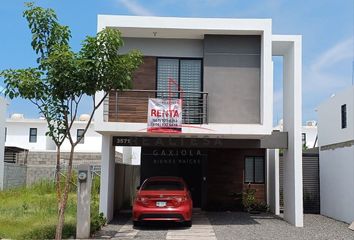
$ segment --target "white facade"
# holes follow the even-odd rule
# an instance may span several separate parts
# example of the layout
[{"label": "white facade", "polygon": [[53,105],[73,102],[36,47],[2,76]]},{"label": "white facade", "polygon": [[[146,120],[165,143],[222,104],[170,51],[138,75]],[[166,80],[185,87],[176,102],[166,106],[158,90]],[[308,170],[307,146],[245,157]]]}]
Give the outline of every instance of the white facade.
[{"label": "white facade", "polygon": [[[54,143],[51,138],[45,135],[48,130],[46,120],[42,119],[26,119],[19,117],[21,118],[11,118],[6,120],[6,127],[7,131],[5,145],[8,146],[23,148],[32,151],[55,151],[56,147]],[[76,152],[101,152],[101,135],[95,132],[94,127],[92,122],[84,138],[84,142],[77,145],[75,149]],[[77,136],[77,129],[84,129],[87,123],[86,121],[75,121],[71,132],[75,141]],[[34,142],[30,142],[30,128],[37,128],[37,140]],[[70,151],[70,143],[66,139],[61,147],[61,151],[66,152]]]},{"label": "white facade", "polygon": [[[216,18],[195,18],[153,17],[131,16],[99,15],[97,31],[100,31],[106,27],[117,27],[122,33],[122,37],[155,39],[153,32],[158,32],[158,38],[165,39],[200,40],[207,34],[231,35],[244,34],[254,35],[258,34],[262,35],[261,76],[261,124],[224,124],[216,123],[202,124],[199,129],[195,128],[187,128],[183,130],[185,135],[211,136],[212,135],[226,138],[231,137],[236,138],[241,135],[247,135],[254,138],[257,138],[265,134],[271,134],[272,130],[273,96],[272,48],[272,26],[270,19],[238,19]],[[139,132],[142,136],[146,136],[146,130],[140,131],[147,128],[145,123],[123,123],[118,124],[104,121],[104,107],[99,108],[95,117],[95,130],[103,134],[109,134],[115,132],[135,133]],[[134,48],[141,49],[144,55],[167,56],[190,56],[194,52],[193,58],[202,54],[201,49],[194,44],[188,44],[185,50],[181,50],[182,45],[176,46],[172,43],[168,45],[151,46],[141,45]],[[95,95],[99,99],[104,95],[101,91]],[[203,130],[203,128],[213,129],[213,131]],[[130,45],[127,43],[123,52]]]},{"label": "white facade", "polygon": [[5,133],[5,117],[7,106],[5,99],[0,96],[0,190],[4,189],[3,188],[4,172],[4,151]]},{"label": "white facade", "polygon": [[[303,227],[302,182],[302,150],[301,129],[302,115],[301,111],[302,51],[302,41],[301,36],[289,35],[272,35],[272,23],[270,19],[233,19],[211,18],[181,18],[159,17],[117,16],[99,15],[98,20],[98,32],[107,27],[119,28],[123,37],[149,39],[166,39],[201,40],[206,34],[227,35],[261,35],[260,80],[260,123],[227,124],[210,122],[201,124],[196,128],[184,128],[179,137],[249,139],[261,139],[272,134],[273,110],[273,69],[272,56],[282,56],[284,60],[283,70],[284,74],[283,84],[284,88],[284,123],[283,128],[288,134],[288,148],[284,150],[284,218],[290,223],[298,227]],[[113,216],[114,171],[112,169],[114,165],[112,136],[152,137],[146,130],[146,123],[118,122],[109,122],[104,113],[107,113],[107,106],[103,105],[98,110],[95,120],[95,129],[103,135],[102,148],[102,164],[100,198],[100,212],[103,212],[107,219],[111,220]],[[268,154],[267,166],[268,170],[267,188],[269,200],[268,202],[275,213],[279,214],[279,204],[273,199],[279,199],[279,163],[277,156],[277,150],[268,150],[273,152]],[[158,56],[189,56],[181,46],[176,47],[172,44],[156,46],[151,43],[150,46],[143,46],[141,50],[145,55]],[[200,50],[195,47],[191,40],[186,48],[191,48],[195,54],[200,54]],[[153,136],[174,137],[170,134],[156,134]],[[99,92],[95,95],[98,99],[103,97],[103,93]]]},{"label": "white facade", "polygon": [[[321,207],[321,214],[328,216],[335,219],[349,223],[354,222],[354,131],[354,87],[351,87],[335,95],[323,103],[318,108],[318,136],[320,151],[320,185]],[[342,127],[342,106],[346,105],[346,127]]]}]

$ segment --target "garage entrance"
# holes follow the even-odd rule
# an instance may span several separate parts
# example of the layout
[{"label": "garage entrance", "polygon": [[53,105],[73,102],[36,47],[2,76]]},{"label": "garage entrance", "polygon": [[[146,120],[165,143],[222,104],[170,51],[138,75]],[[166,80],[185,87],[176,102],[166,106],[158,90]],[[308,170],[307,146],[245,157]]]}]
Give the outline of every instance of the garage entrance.
[{"label": "garage entrance", "polygon": [[[243,191],[248,188],[256,189],[255,197],[258,202],[266,202],[266,194],[265,175],[266,177],[265,149],[261,148],[259,140],[223,139],[168,138],[136,137],[113,137],[113,146],[141,146],[140,159],[139,181],[131,187],[127,187],[131,190],[129,196],[133,196],[136,190],[136,186],[140,184],[147,178],[155,176],[175,176],[182,177],[188,185],[192,195],[194,207],[206,210],[219,211],[231,210],[236,211],[242,209],[241,196]],[[123,175],[130,180],[129,174],[116,173],[116,182]],[[115,196],[121,193],[115,190]]]},{"label": "garage entrance", "polygon": [[194,207],[199,208],[205,207],[206,179],[207,152],[205,149],[189,148],[170,148],[142,147],[141,152],[141,183],[147,178],[155,176],[175,176],[183,178],[186,182],[191,192]]}]

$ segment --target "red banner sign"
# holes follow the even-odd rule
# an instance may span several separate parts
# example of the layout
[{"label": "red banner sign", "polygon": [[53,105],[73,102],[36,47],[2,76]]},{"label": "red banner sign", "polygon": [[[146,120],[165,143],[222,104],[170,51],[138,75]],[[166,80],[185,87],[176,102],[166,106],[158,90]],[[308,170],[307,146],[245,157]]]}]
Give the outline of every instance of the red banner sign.
[{"label": "red banner sign", "polygon": [[180,133],[182,130],[182,99],[168,99],[150,98],[148,104],[148,124],[147,131],[150,132],[175,133]]}]

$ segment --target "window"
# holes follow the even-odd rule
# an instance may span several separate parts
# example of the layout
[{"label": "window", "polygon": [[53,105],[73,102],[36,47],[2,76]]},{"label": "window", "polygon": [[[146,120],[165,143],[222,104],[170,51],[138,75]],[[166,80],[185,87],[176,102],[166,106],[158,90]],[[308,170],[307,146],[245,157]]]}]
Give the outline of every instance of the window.
[{"label": "window", "polygon": [[7,135],[7,127],[5,127],[5,140],[4,140],[6,143]]},{"label": "window", "polygon": [[305,146],[306,146],[306,133],[302,133],[302,145]]},{"label": "window", "polygon": [[152,190],[156,191],[167,190],[184,190],[184,186],[182,182],[172,181],[148,181],[142,186],[142,190]]},{"label": "window", "polygon": [[341,128],[343,129],[347,127],[347,111],[346,104],[345,104],[341,106]]},{"label": "window", "polygon": [[77,142],[79,139],[79,144],[84,144],[84,134],[83,136],[84,132],[84,129],[77,129]]},{"label": "window", "polygon": [[245,160],[245,173],[244,182],[247,183],[264,183],[264,158],[262,157],[246,157]]},{"label": "window", "polygon": [[38,142],[37,141],[37,128],[30,128],[29,137],[29,142],[34,143]]},{"label": "window", "polygon": [[[200,105],[202,96],[199,92],[202,92],[202,59],[172,58],[157,58],[157,88],[158,92],[157,97],[168,97],[168,91],[176,91],[180,90],[183,91],[183,110],[184,120],[188,119],[188,123],[199,123],[202,121],[201,116],[202,106]],[[177,93],[169,95],[175,98],[182,97]],[[171,78],[174,82],[172,83],[169,81]]]},{"label": "window", "polygon": [[169,88],[169,79],[173,79],[176,84],[170,84],[170,89],[173,91],[178,91],[178,87],[179,88],[184,91],[194,91],[198,92],[202,90],[202,59],[190,59],[168,58],[158,58],[157,65],[157,90],[160,90],[168,92]]}]

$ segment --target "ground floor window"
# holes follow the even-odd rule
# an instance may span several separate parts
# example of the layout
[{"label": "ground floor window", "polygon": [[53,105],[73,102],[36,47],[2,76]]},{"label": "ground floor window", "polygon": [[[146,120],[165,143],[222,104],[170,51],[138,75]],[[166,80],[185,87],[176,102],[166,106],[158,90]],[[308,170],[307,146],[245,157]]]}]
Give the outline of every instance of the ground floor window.
[{"label": "ground floor window", "polygon": [[256,156],[258,157],[247,157],[245,158],[244,181],[246,183],[263,183],[265,182],[264,177],[265,173],[264,175],[264,157],[260,157]]}]

